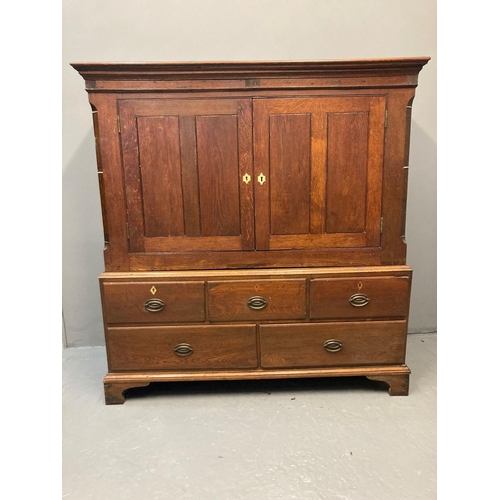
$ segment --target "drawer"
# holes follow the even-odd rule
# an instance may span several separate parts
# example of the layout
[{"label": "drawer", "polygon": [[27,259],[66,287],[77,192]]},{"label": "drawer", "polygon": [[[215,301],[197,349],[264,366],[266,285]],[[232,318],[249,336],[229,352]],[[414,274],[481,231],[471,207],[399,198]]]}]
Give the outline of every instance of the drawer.
[{"label": "drawer", "polygon": [[110,371],[215,369],[244,368],[253,368],[257,367],[256,327],[252,325],[229,325],[213,326],[201,325],[193,326],[110,327],[107,331],[107,348]]},{"label": "drawer", "polygon": [[378,321],[374,322],[318,323],[278,325],[264,325],[260,327],[261,366],[265,368],[298,367],[324,367],[366,365],[397,364],[404,364],[407,332],[406,327],[406,321],[396,321],[386,322]]},{"label": "drawer", "polygon": [[204,282],[127,282],[123,283],[105,282],[102,287],[103,293],[103,306],[108,324],[189,322],[201,322],[205,320]]},{"label": "drawer", "polygon": [[310,286],[310,319],[334,319],[361,318],[365,319],[380,318],[405,318],[408,313],[410,293],[410,280],[408,276],[394,277],[343,278],[333,279],[312,279]]},{"label": "drawer", "polygon": [[208,283],[208,308],[209,320],[214,321],[269,320],[292,319],[302,319],[306,317],[306,279],[285,279],[284,280],[236,281],[220,281]]}]

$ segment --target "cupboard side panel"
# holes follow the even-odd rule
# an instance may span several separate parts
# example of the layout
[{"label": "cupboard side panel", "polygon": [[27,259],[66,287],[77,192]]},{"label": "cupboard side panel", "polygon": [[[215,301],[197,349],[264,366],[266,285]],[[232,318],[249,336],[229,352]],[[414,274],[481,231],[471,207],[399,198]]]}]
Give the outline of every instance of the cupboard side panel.
[{"label": "cupboard side panel", "polygon": [[121,157],[121,152],[118,128],[116,97],[111,94],[90,94],[89,101],[97,115],[96,125],[96,145],[100,153],[100,163],[102,174],[98,174],[103,178],[100,184],[103,190],[107,225],[107,233],[108,239],[104,249],[105,271],[129,270],[128,246],[126,236],[126,215],[124,185]]}]

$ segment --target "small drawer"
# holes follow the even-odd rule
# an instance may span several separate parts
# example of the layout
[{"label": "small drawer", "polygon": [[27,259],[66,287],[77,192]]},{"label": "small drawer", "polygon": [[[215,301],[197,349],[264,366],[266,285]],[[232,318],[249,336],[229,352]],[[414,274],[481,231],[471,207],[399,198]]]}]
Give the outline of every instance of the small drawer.
[{"label": "small drawer", "polygon": [[209,320],[214,321],[269,320],[292,319],[302,319],[306,317],[306,283],[304,279],[286,280],[238,281],[208,282],[208,308]]},{"label": "small drawer", "polygon": [[406,321],[396,321],[386,322],[379,321],[373,322],[325,323],[275,325],[264,325],[260,327],[261,367],[266,368],[307,367],[324,367],[393,364],[403,364],[405,359],[406,337]]},{"label": "small drawer", "polygon": [[111,327],[107,329],[107,337],[106,341],[110,371],[213,369],[244,368],[253,368],[257,367],[256,327],[252,325],[229,325],[213,326],[191,326]]},{"label": "small drawer", "polygon": [[312,279],[310,286],[310,319],[351,319],[361,318],[365,319],[380,318],[404,318],[408,314],[410,291],[410,279],[406,276],[399,277],[381,277],[322,279]]},{"label": "small drawer", "polygon": [[189,322],[201,322],[205,320],[204,282],[127,282],[123,283],[105,282],[103,286],[103,304],[107,324],[150,323]]}]

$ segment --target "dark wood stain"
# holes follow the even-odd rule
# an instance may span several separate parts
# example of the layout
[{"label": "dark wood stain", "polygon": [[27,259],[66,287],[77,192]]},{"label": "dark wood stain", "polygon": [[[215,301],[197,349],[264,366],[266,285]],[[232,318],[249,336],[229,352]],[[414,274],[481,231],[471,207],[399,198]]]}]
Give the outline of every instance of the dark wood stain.
[{"label": "dark wood stain", "polygon": [[271,234],[309,234],[310,202],[310,147],[311,139],[310,114],[291,114],[289,115],[273,115],[269,116],[270,168],[269,180],[270,184],[270,196]]},{"label": "dark wood stain", "polygon": [[365,227],[368,149],[368,113],[328,113],[328,161],[326,217],[326,233],[345,232],[363,232]]},{"label": "dark wood stain", "polygon": [[145,232],[145,237],[166,236],[184,236],[184,223],[180,160],[179,127],[178,117],[165,116],[163,117],[137,117],[137,127],[140,156],[139,160],[141,177],[142,197],[144,210]]},{"label": "dark wood stain", "polygon": [[197,116],[196,123],[198,154],[198,167],[200,182],[200,200],[202,236],[229,236],[240,235],[240,216],[238,152],[237,116]]}]

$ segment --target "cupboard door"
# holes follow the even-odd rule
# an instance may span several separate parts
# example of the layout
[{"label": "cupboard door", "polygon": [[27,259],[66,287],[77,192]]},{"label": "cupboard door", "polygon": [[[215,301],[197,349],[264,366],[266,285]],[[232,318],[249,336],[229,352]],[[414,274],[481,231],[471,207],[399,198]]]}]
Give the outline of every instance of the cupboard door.
[{"label": "cupboard door", "polygon": [[129,249],[131,253],[203,251],[216,250],[221,251],[254,249],[254,225],[252,184],[245,175],[252,177],[252,99],[147,99],[120,99],[119,111],[128,221]]},{"label": "cupboard door", "polygon": [[380,247],[383,160],[386,99],[381,96],[339,97],[254,99],[255,166],[256,232],[257,250],[272,250],[340,247]]}]

